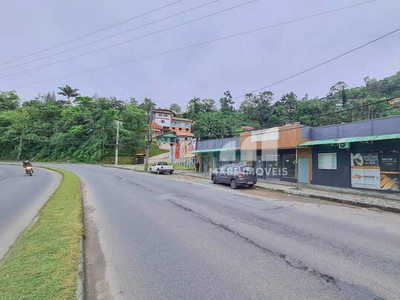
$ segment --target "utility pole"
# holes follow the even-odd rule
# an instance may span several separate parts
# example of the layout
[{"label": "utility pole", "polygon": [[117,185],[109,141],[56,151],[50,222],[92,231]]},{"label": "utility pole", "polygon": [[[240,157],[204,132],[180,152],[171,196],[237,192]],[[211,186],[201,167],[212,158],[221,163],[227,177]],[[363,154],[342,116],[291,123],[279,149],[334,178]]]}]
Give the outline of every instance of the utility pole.
[{"label": "utility pole", "polygon": [[153,110],[151,110],[149,114],[149,123],[148,134],[146,142],[145,157],[145,161],[144,170],[147,171],[148,169],[148,164],[150,148],[152,140],[152,127],[151,127],[153,116]]},{"label": "utility pole", "polygon": [[117,124],[116,142],[115,151],[115,165],[118,165],[118,152],[119,136],[119,122],[120,124],[119,120],[116,120]]}]

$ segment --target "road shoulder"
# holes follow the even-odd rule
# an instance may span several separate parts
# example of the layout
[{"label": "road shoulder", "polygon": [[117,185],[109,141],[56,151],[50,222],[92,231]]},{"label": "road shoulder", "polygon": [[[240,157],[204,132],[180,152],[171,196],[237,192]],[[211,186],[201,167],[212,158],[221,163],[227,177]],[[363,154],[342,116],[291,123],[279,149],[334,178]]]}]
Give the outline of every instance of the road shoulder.
[{"label": "road shoulder", "polygon": [[5,300],[12,299],[72,299],[76,298],[79,264],[81,256],[81,244],[83,233],[81,193],[79,179],[74,173],[65,170],[50,168],[63,174],[62,183],[41,210],[35,222],[19,237],[2,263],[0,269],[0,293]]}]

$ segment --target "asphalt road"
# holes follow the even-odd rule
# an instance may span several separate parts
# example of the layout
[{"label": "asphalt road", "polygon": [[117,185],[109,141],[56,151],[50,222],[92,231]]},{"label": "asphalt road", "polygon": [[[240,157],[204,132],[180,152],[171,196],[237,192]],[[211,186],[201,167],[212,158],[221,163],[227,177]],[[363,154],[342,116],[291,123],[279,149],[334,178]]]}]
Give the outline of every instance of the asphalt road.
[{"label": "asphalt road", "polygon": [[61,174],[38,168],[34,168],[35,174],[31,177],[26,175],[22,166],[0,165],[0,259],[2,259],[14,242],[18,236],[33,220],[37,214],[58,186],[61,180]]},{"label": "asphalt road", "polygon": [[400,215],[354,207],[320,204],[314,201],[287,201],[278,196],[266,198],[232,190],[224,186],[215,186],[203,180],[177,181],[174,176],[149,174],[96,166],[67,165],[61,166],[76,172],[82,179],[84,191],[86,230],[86,256],[89,299],[364,299],[400,299]]}]

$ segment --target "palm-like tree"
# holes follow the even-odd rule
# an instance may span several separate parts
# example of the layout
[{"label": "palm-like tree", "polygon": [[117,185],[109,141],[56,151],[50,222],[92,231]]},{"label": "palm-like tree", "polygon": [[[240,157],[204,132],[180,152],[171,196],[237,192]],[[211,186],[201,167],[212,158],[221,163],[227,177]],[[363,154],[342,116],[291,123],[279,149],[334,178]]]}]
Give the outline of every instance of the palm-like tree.
[{"label": "palm-like tree", "polygon": [[57,87],[62,91],[57,93],[60,95],[62,95],[67,97],[67,103],[70,104],[71,104],[70,98],[72,97],[73,98],[80,96],[80,95],[81,94],[77,93],[78,89],[73,89],[68,85],[64,86],[66,87]]}]

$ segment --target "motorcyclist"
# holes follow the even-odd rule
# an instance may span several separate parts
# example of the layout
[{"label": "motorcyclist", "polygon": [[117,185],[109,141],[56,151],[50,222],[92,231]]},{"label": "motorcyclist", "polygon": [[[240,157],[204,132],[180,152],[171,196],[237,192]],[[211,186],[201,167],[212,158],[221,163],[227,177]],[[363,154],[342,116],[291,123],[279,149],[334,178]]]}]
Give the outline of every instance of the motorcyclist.
[{"label": "motorcyclist", "polygon": [[32,166],[33,167],[31,162],[28,160],[24,160],[23,163],[23,168],[26,169],[26,167],[31,167],[32,168],[32,172],[33,174],[33,170]]}]

